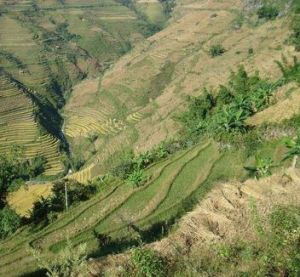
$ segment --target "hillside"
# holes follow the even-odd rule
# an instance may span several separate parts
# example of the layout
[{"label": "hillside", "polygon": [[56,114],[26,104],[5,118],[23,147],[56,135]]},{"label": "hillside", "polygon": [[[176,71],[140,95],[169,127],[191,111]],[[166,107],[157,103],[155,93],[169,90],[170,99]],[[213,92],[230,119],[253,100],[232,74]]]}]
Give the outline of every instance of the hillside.
[{"label": "hillside", "polygon": [[[263,227],[276,207],[295,207],[299,209],[299,170],[290,168],[270,177],[260,180],[248,180],[242,183],[237,181],[221,184],[215,188],[197,205],[193,211],[185,215],[167,237],[157,242],[146,245],[147,248],[153,249],[168,260],[170,269],[178,271],[176,276],[206,276],[212,273],[222,276],[235,276],[239,273],[255,270],[255,263],[251,263],[251,258],[241,251],[249,251],[249,256],[251,249],[242,249],[248,241],[252,248],[263,246],[257,244],[257,224],[261,224]],[[90,262],[90,271],[94,274],[104,274],[112,276],[122,276],[127,269],[132,270],[131,254],[128,250],[125,254],[111,255],[106,258]],[[233,260],[236,254],[239,258],[233,262],[228,262],[228,258]],[[226,271],[219,271],[223,262]],[[263,236],[268,236],[267,230],[265,234],[261,234],[264,240],[268,240]],[[255,215],[260,222],[255,221]],[[279,219],[284,222],[283,218]]]},{"label": "hillside", "polygon": [[[300,113],[299,106],[300,64],[297,43],[299,9],[297,2],[273,1],[237,1],[233,0],[123,1],[36,0],[32,1],[0,1],[0,93],[0,228],[0,276],[44,276],[46,266],[40,262],[46,259],[57,271],[64,267],[60,254],[85,246],[86,256],[81,257],[96,275],[107,271],[108,276],[124,276],[122,272],[115,272],[116,267],[123,267],[135,276],[138,270],[130,261],[135,250],[145,247],[156,251],[173,271],[169,276],[196,276],[204,270],[195,260],[209,258],[211,243],[229,244],[240,239],[238,232],[241,225],[253,241],[261,241],[254,234],[250,221],[249,203],[253,200],[261,211],[271,212],[279,204],[299,206],[298,192],[300,143]],[[213,275],[234,276],[248,266],[240,256],[232,257],[224,250],[229,259],[212,269]],[[178,260],[177,245],[181,251],[179,255],[189,255],[183,266]],[[24,155],[17,156],[12,150],[18,144]],[[231,262],[230,258],[237,259],[228,272],[225,265]],[[189,263],[200,271],[190,273]],[[197,250],[203,248],[207,250],[203,255]],[[151,273],[142,276],[160,276]]]},{"label": "hillside", "polygon": [[[7,100],[1,102],[1,141],[6,140],[4,144],[0,144],[1,149],[13,144],[23,145],[26,156],[30,158],[35,155],[43,155],[47,160],[47,169],[45,174],[54,176],[64,171],[68,166],[67,158],[62,156],[68,155],[68,146],[61,130],[63,122],[60,111],[69,96],[72,86],[87,76],[93,76],[97,75],[106,68],[121,55],[130,49],[135,42],[142,40],[150,32],[148,23],[132,10],[114,1],[108,1],[101,3],[97,1],[52,1],[1,1],[0,32],[1,93]],[[18,108],[6,101],[18,103]],[[26,116],[29,120],[24,122],[25,129],[21,127]],[[19,103],[21,97],[25,99]],[[25,136],[21,133],[25,130]]]},{"label": "hillside", "polygon": [[[112,69],[108,70],[100,80],[89,81],[91,88],[85,95],[84,101],[91,110],[81,112],[82,106],[77,109],[76,98],[71,98],[66,108],[66,130],[73,130],[69,132],[71,146],[75,153],[84,151],[86,155],[82,158],[90,162],[101,161],[101,165],[95,167],[95,174],[101,174],[108,166],[105,160],[120,155],[123,149],[133,147],[136,152],[146,151],[178,131],[178,126],[172,118],[184,105],[186,95],[199,95],[204,87],[216,87],[226,81],[232,70],[236,69],[238,65],[243,64],[251,72],[258,70],[264,75],[274,80],[281,74],[275,63],[276,60],[281,60],[282,54],[291,57],[295,54],[292,47],[284,43],[289,35],[287,19],[284,17],[275,21],[266,22],[253,27],[254,23],[246,15],[240,28],[235,26],[240,18],[243,7],[243,3],[239,1],[226,1],[226,3],[217,1],[178,1],[173,16],[166,28],[135,47],[132,51],[120,59]],[[225,54],[213,60],[209,55],[209,47],[217,43],[222,44],[226,50]],[[85,137],[96,134],[94,143],[89,143]],[[249,55],[248,49],[252,49],[253,54]],[[109,138],[103,137],[105,133]],[[97,107],[97,113],[93,107]],[[76,116],[71,115],[76,112]]]}]

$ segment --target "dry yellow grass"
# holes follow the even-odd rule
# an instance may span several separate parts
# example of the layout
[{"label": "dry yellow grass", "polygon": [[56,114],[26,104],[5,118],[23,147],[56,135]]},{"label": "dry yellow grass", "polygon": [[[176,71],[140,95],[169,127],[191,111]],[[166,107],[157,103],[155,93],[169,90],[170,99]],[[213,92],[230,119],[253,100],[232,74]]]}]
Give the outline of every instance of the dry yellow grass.
[{"label": "dry yellow grass", "polygon": [[[268,22],[254,28],[246,25],[238,30],[234,29],[232,22],[236,17],[235,11],[241,10],[242,6],[241,1],[180,1],[174,13],[174,17],[166,28],[139,45],[128,54],[121,58],[113,68],[104,75],[101,86],[123,102],[129,107],[138,107],[139,111],[148,115],[135,125],[140,136],[133,146],[142,151],[150,148],[178,130],[178,124],[174,123],[172,116],[182,109],[185,102],[182,95],[199,95],[205,86],[215,87],[226,82],[231,70],[236,70],[238,65],[243,64],[250,71],[260,70],[262,75],[275,80],[281,73],[275,64],[275,60],[280,60],[282,53],[288,56],[295,55],[292,47],[286,46],[284,42],[288,35],[288,27],[284,19]],[[171,80],[159,96],[148,103],[141,105],[136,101],[150,85],[148,81],[156,76],[167,61],[171,62],[176,66]],[[223,56],[213,59],[207,54],[210,46],[217,43],[221,43],[228,50]],[[120,88],[121,84],[129,88],[130,93],[124,91]],[[253,47],[254,55],[250,56],[247,51]],[[123,143],[120,138],[119,143]]]},{"label": "dry yellow grass", "polygon": [[[293,168],[289,168],[283,172],[278,173],[270,177],[258,180],[250,179],[243,183],[235,182],[220,184],[206,196],[194,210],[183,217],[179,223],[176,230],[172,232],[169,236],[159,241],[146,246],[153,248],[169,259],[178,255],[180,250],[182,254],[190,255],[194,253],[198,253],[205,247],[209,247],[212,243],[229,241],[239,238],[248,240],[257,234],[253,229],[253,216],[249,203],[254,201],[263,220],[275,205],[300,205],[300,171]],[[115,269],[126,268],[130,256],[128,252],[123,254],[107,256],[107,258],[90,262],[90,268],[93,274],[105,273],[112,277],[116,273]]]},{"label": "dry yellow grass", "polygon": [[24,186],[17,191],[10,194],[8,198],[8,202],[11,207],[16,210],[17,213],[23,216],[29,216],[31,210],[33,206],[33,203],[37,201],[39,198],[44,197],[48,197],[51,193],[51,191],[53,184],[49,183],[45,183],[47,184],[42,184],[28,185]]}]

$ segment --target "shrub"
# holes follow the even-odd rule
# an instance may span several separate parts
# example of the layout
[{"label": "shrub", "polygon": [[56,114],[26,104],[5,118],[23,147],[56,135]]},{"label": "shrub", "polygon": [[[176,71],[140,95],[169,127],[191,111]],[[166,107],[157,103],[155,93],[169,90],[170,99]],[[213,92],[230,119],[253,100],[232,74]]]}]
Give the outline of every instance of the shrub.
[{"label": "shrub", "polygon": [[214,57],[223,55],[226,51],[224,47],[222,45],[218,44],[216,45],[212,45],[209,50],[209,53],[211,57]]},{"label": "shrub", "polygon": [[271,96],[277,87],[282,84],[278,82],[274,83],[261,79],[258,72],[252,75],[248,74],[242,65],[237,72],[232,72],[227,84],[220,86],[218,90],[209,92],[206,88],[203,94],[197,97],[188,97],[188,110],[177,118],[183,123],[185,134],[188,139],[195,140],[201,136],[209,136],[213,135],[215,139],[220,141],[225,139],[231,144],[234,136],[240,136],[240,134],[246,134],[251,128],[246,123],[246,119],[269,105]]},{"label": "shrub", "polygon": [[87,252],[87,248],[86,244],[81,244],[77,247],[73,246],[69,239],[67,245],[58,255],[50,260],[46,260],[43,256],[42,253],[34,249],[30,249],[31,253],[36,260],[38,264],[39,268],[47,271],[47,276],[56,277],[69,277],[84,276],[88,276]]},{"label": "shrub", "polygon": [[0,211],[0,239],[3,239],[12,234],[20,227],[21,223],[21,219],[19,215],[13,210],[8,207],[6,207],[1,210]]},{"label": "shrub", "polygon": [[276,19],[276,18],[279,14],[279,9],[278,11],[277,7],[270,5],[264,5],[257,11],[258,17],[262,19],[263,18],[268,20],[272,20]]},{"label": "shrub", "polygon": [[158,253],[150,249],[142,248],[137,248],[133,250],[132,249],[131,257],[131,261],[133,264],[138,274],[148,277],[155,277],[166,276],[166,271],[165,262],[162,257],[159,256]]},{"label": "shrub", "polygon": [[145,181],[144,170],[141,169],[137,169],[135,170],[127,177],[127,181],[137,187],[142,185]]}]

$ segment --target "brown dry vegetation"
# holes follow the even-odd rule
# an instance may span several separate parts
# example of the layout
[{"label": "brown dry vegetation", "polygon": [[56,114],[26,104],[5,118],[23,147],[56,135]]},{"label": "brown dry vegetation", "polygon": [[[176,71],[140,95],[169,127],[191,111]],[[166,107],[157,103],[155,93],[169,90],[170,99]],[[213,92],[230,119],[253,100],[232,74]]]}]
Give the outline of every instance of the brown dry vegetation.
[{"label": "brown dry vegetation", "polygon": [[[251,203],[255,203],[257,207],[258,212],[264,219],[276,205],[300,205],[300,172],[296,169],[290,168],[270,177],[258,180],[250,179],[243,183],[237,182],[231,182],[219,185],[206,196],[196,208],[181,219],[176,229],[165,238],[159,241],[146,246],[155,249],[169,260],[171,260],[180,255],[187,258],[193,256],[201,255],[201,251],[205,251],[206,248],[215,243],[229,243],[238,239],[249,241],[255,238],[255,233],[253,222],[253,213],[251,207]],[[129,255],[126,253],[118,255],[112,255],[102,260],[90,262],[90,266],[92,274],[97,274],[105,272],[111,276],[118,276],[128,265],[128,261]],[[234,276],[234,272],[228,272],[228,276]]]}]

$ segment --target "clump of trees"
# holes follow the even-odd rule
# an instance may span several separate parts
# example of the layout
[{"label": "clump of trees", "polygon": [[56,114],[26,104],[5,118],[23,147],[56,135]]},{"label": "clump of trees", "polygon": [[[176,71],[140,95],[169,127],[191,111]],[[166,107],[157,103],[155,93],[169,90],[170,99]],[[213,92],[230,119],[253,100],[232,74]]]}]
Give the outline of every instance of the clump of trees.
[{"label": "clump of trees", "polygon": [[4,207],[4,208],[0,210],[0,239],[4,239],[9,236],[13,234],[21,225],[21,219],[19,215],[12,209],[7,206]]},{"label": "clump of trees", "polygon": [[188,110],[177,118],[183,123],[186,135],[190,139],[195,139],[201,136],[208,135],[212,135],[219,140],[228,136],[232,137],[232,135],[245,133],[251,129],[246,123],[246,119],[251,116],[267,107],[270,103],[270,98],[275,90],[281,83],[273,83],[267,80],[261,79],[258,72],[252,75],[248,74],[243,66],[240,66],[237,72],[232,72],[227,85],[221,85],[216,91],[207,89],[204,89],[203,94],[197,97],[187,97],[188,106]]},{"label": "clump of trees", "polygon": [[45,168],[46,159],[42,156],[38,156],[32,159],[26,159],[23,154],[21,149],[18,147],[14,147],[8,154],[0,156],[0,207],[4,207],[6,205],[6,201],[7,193],[12,190],[18,187],[26,181],[30,180],[32,178],[36,177],[44,172]]},{"label": "clump of trees", "polygon": [[29,180],[43,173],[45,164],[46,161],[44,157],[38,156],[33,159],[26,159],[23,154],[21,149],[18,147],[13,147],[11,151],[8,154],[0,156],[0,239],[3,239],[15,232],[19,228],[21,224],[21,220],[20,216],[16,214],[16,212],[9,207],[7,203],[7,196],[8,192],[12,191],[23,185],[25,181]]}]

